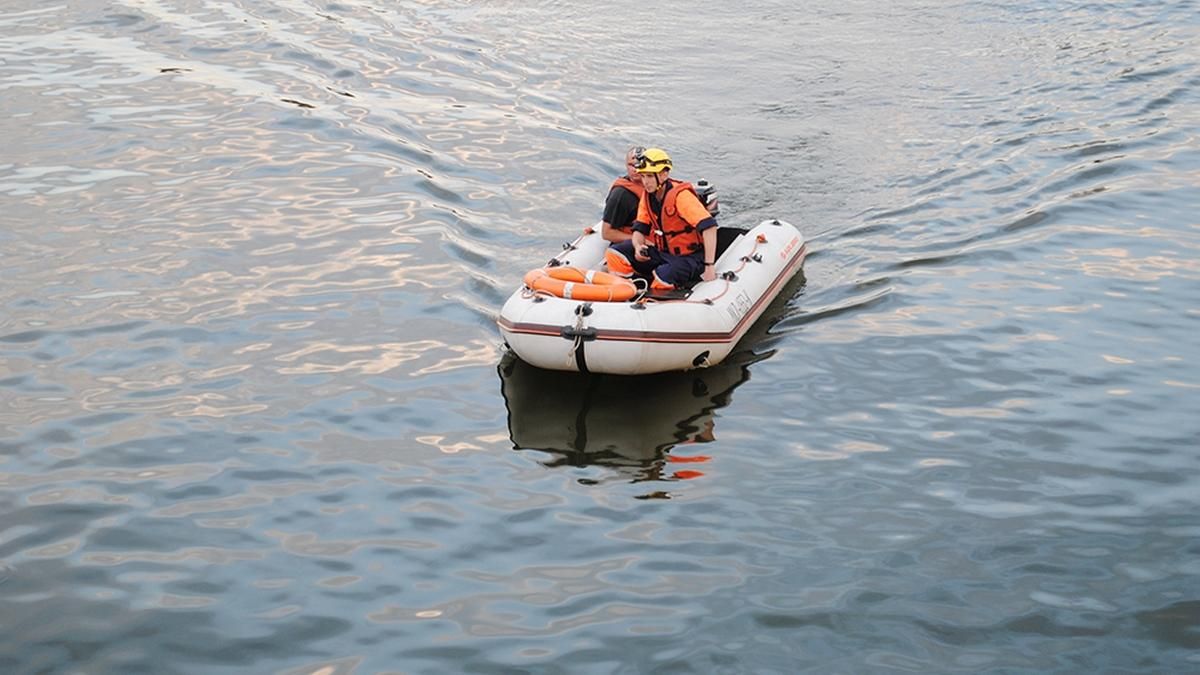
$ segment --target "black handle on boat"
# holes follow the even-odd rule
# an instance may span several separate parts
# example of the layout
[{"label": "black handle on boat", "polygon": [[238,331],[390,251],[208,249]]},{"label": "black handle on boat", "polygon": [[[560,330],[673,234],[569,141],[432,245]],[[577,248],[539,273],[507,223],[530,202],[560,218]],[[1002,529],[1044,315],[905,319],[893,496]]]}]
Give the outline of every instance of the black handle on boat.
[{"label": "black handle on boat", "polygon": [[561,328],[560,334],[562,338],[573,340],[579,338],[585,341],[590,341],[596,339],[597,333],[597,328],[578,328],[568,325]]}]

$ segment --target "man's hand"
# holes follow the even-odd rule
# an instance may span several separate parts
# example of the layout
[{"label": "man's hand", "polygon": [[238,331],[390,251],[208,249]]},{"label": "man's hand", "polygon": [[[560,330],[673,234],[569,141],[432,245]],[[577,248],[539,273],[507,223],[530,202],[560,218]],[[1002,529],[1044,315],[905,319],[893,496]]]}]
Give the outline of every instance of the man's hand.
[{"label": "man's hand", "polygon": [[701,275],[701,280],[706,281],[711,281],[716,279],[715,266],[713,265],[706,265]]},{"label": "man's hand", "polygon": [[648,253],[649,246],[645,244],[639,245],[635,245],[634,249],[635,253],[635,258],[639,261],[644,262],[650,260]]}]

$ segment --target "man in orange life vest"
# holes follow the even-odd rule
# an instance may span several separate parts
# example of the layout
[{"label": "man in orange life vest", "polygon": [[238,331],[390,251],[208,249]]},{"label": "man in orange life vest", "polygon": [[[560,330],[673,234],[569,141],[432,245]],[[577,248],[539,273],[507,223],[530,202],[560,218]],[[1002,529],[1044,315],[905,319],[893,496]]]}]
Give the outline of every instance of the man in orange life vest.
[{"label": "man in orange life vest", "polygon": [[633,146],[625,154],[625,174],[615,180],[606,199],[602,219],[601,235],[607,242],[618,243],[630,239],[632,235],[632,224],[636,218],[640,199],[644,191],[640,176],[636,171],[635,157],[644,152],[645,147]]},{"label": "man in orange life vest", "polygon": [[717,223],[702,203],[691,184],[669,178],[673,162],[663,149],[649,148],[634,157],[635,168],[640,175],[645,192],[641,197],[632,235],[629,240],[612,244],[606,251],[606,260],[610,272],[624,276],[636,275],[650,279],[652,290],[668,290],[689,285],[698,279],[711,280],[715,278],[714,268],[717,245]]}]

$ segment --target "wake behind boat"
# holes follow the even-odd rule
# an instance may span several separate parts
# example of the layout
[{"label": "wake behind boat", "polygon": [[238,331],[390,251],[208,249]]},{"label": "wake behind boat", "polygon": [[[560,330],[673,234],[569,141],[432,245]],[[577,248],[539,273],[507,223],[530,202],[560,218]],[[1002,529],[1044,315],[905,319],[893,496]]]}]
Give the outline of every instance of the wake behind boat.
[{"label": "wake behind boat", "polygon": [[530,272],[502,308],[497,323],[508,347],[525,362],[544,369],[631,375],[701,368],[721,362],[801,267],[808,250],[798,229],[781,220],[767,220],[748,230],[720,227],[714,280],[697,282],[690,290],[663,297],[647,294],[643,288],[629,289],[625,280],[586,274],[590,271],[604,273],[604,253],[609,243],[592,227],[541,268]]}]

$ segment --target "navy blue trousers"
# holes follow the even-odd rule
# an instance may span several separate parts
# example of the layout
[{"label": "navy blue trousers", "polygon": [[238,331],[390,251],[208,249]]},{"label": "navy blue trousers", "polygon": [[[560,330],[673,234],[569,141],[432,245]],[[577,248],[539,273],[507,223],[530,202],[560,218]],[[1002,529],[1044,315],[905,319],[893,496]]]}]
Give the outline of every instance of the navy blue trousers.
[{"label": "navy blue trousers", "polygon": [[677,287],[689,286],[700,277],[704,269],[703,253],[699,252],[688,255],[679,256],[664,252],[652,247],[648,249],[648,261],[641,261],[635,257],[632,239],[614,244],[610,247],[627,259],[638,276],[652,280],[652,275],[657,276],[659,280]]}]

